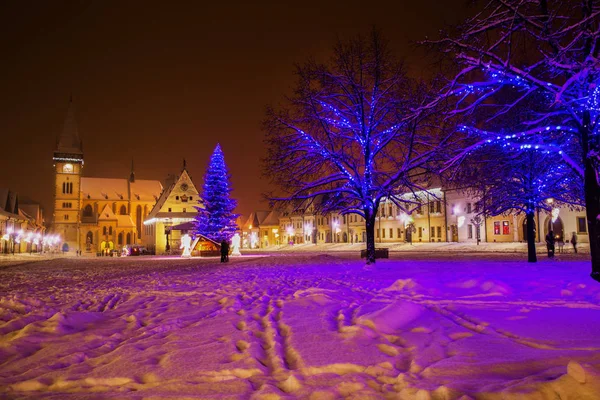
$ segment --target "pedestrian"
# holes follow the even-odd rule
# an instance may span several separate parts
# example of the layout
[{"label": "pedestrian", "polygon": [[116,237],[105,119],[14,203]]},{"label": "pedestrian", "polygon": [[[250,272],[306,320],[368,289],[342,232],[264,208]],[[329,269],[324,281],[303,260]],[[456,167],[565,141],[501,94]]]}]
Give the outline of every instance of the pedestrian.
[{"label": "pedestrian", "polygon": [[574,250],[574,253],[577,253],[577,236],[576,232],[572,232],[571,242]]},{"label": "pedestrian", "polygon": [[548,255],[549,258],[554,258],[555,248],[555,240],[553,231],[551,231],[546,235],[545,239],[547,247]]},{"label": "pedestrian", "polygon": [[229,245],[229,244],[224,238],[222,242],[221,241],[221,246],[220,250],[221,254],[221,262],[223,263],[228,261]]}]

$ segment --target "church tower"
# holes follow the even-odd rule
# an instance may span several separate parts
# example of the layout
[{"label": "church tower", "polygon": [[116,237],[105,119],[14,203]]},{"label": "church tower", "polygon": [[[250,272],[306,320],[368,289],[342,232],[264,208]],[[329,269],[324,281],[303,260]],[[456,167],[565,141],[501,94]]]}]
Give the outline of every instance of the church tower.
[{"label": "church tower", "polygon": [[61,235],[63,243],[67,243],[70,251],[80,250],[79,235],[79,227],[81,203],[80,195],[81,191],[81,175],[84,162],[82,144],[78,132],[73,101],[71,97],[62,132],[58,138],[56,148],[53,155],[55,184],[54,197],[54,208],[53,221],[55,232]]}]

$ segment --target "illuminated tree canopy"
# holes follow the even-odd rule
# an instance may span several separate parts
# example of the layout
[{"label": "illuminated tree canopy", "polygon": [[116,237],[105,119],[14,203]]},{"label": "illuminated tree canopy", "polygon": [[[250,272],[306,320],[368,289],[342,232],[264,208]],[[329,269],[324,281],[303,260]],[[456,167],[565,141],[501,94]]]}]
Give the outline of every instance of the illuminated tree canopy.
[{"label": "illuminated tree canopy", "polygon": [[[457,33],[443,33],[439,40],[427,42],[448,55],[459,69],[440,97],[432,102],[431,107],[441,99],[454,99],[455,106],[450,116],[471,116],[477,123],[466,123],[461,133],[472,141],[451,160],[450,164],[459,164],[479,148],[491,144],[500,146],[507,151],[534,151],[557,154],[564,164],[577,174],[583,183],[592,261],[592,277],[600,280],[600,156],[599,133],[600,59],[600,0],[568,1],[522,0],[490,0],[484,3],[479,13],[459,28]],[[518,107],[533,98],[537,101],[528,103],[529,112],[521,118],[518,125],[507,129],[498,128],[495,119],[511,113]],[[487,118],[479,118],[478,113],[484,114]]]},{"label": "illuminated tree canopy", "polygon": [[375,30],[368,38],[361,37],[337,44],[328,63],[324,64],[311,60],[297,67],[297,84],[294,92],[280,108],[268,108],[265,126],[268,154],[265,160],[267,175],[283,190],[284,195],[270,197],[279,201],[325,199],[320,205],[322,212],[335,211],[345,214],[356,213],[365,219],[367,239],[367,263],[375,262],[374,225],[381,198],[391,198],[400,209],[407,211],[407,203],[394,201],[395,194],[425,189],[426,178],[438,160],[440,150],[449,138],[441,135],[440,122],[435,120],[437,108],[420,108],[433,100],[429,94],[433,92],[428,84],[410,80],[405,74],[400,63],[393,58],[379,34]]}]

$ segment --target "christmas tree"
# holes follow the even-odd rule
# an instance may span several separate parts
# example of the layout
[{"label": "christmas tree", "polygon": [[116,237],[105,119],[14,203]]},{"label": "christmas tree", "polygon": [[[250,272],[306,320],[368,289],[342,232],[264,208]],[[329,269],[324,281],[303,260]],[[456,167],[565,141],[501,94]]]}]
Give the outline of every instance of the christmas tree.
[{"label": "christmas tree", "polygon": [[237,227],[235,221],[238,216],[234,211],[237,205],[237,201],[230,198],[231,186],[229,181],[230,177],[220,145],[218,143],[209,162],[208,168],[204,176],[204,180],[203,191],[200,202],[201,206],[195,207],[198,211],[196,218],[196,232],[205,236],[218,242],[225,240],[229,241],[234,234]]}]

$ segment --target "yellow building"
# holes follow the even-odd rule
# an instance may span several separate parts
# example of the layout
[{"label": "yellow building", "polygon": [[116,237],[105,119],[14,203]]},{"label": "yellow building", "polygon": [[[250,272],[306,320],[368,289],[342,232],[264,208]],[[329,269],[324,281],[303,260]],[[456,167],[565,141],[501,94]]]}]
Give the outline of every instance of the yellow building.
[{"label": "yellow building", "polygon": [[53,159],[55,180],[53,226],[56,233],[60,234],[69,251],[81,251],[88,254],[107,253],[113,250],[119,250],[128,245],[144,245],[147,241],[144,235],[143,222],[161,194],[162,186],[158,180],[136,180],[133,167],[129,178],[96,178],[83,176],[84,156],[75,118],[74,107],[71,101],[62,133],[59,137]]},{"label": "yellow building", "polygon": [[144,220],[144,233],[148,247],[150,247],[158,254],[162,254],[174,252],[179,253],[180,241],[183,231],[178,229],[171,229],[178,225],[195,220],[200,198],[199,193],[192,181],[186,169],[185,160],[183,169],[178,177],[171,177],[167,183],[165,189],[160,196],[154,206]]}]

